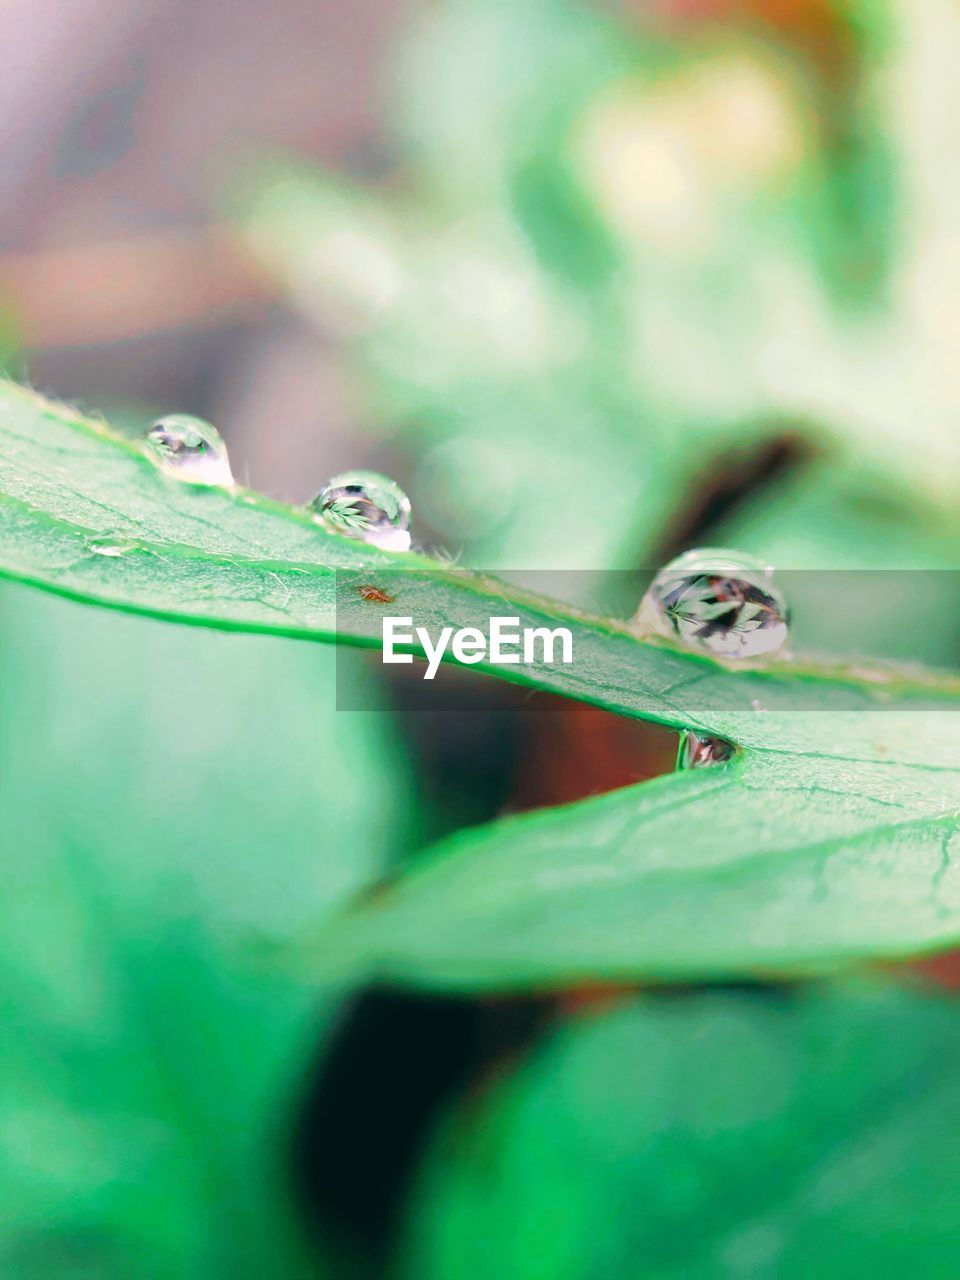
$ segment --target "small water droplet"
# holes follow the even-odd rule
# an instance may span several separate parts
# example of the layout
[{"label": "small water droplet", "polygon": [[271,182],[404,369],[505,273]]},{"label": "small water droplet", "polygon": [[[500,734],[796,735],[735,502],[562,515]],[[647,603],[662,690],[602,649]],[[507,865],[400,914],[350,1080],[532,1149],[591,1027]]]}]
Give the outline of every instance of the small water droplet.
[{"label": "small water droplet", "polygon": [[134,550],[136,545],[132,542],[124,542],[107,539],[92,539],[86,544],[91,553],[107,557],[119,557]]},{"label": "small water droplet", "polygon": [[707,548],[693,550],[676,558],[658,572],[645,595],[634,621],[640,628],[679,639],[686,647],[724,658],[752,658],[774,652],[786,642],[790,615],[785,597],[775,581],[772,568],[761,561],[734,551]]},{"label": "small water droplet", "polygon": [[736,746],[723,738],[697,734],[692,731],[687,731],[681,735],[677,764],[677,769],[682,770],[709,767],[726,763],[736,755]]},{"label": "small water droplet", "polygon": [[332,531],[389,549],[405,551],[410,547],[410,502],[403,490],[390,478],[372,471],[356,470],[339,474],[326,483],[320,493],[309,506]]},{"label": "small water droplet", "polygon": [[217,429],[205,420],[185,414],[173,414],[154,422],[146,434],[146,445],[148,453],[165,472],[181,480],[196,484],[232,487],[234,483],[226,447]]}]

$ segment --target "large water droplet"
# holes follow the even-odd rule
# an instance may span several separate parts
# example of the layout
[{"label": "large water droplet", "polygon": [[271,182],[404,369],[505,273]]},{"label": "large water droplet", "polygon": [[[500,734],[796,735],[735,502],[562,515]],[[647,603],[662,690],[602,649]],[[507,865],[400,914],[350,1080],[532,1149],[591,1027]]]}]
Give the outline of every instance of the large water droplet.
[{"label": "large water droplet", "polygon": [[372,471],[356,470],[340,474],[328,481],[310,506],[331,530],[389,549],[404,551],[410,548],[410,502],[403,490],[390,478]]},{"label": "large water droplet", "polygon": [[677,769],[682,770],[714,766],[726,763],[734,757],[737,750],[735,745],[723,738],[697,734],[692,731],[686,731],[681,736],[677,761]]},{"label": "large water droplet", "polygon": [[687,647],[725,658],[753,658],[778,650],[786,641],[790,614],[785,597],[774,580],[772,568],[757,559],[734,551],[707,548],[690,551],[676,558],[658,572],[645,595],[634,621],[643,629],[677,638]]},{"label": "large water droplet", "polygon": [[146,434],[146,444],[148,452],[162,469],[169,474],[189,483],[231,487],[234,483],[225,444],[216,428],[205,420],[185,414],[174,414],[154,422]]}]

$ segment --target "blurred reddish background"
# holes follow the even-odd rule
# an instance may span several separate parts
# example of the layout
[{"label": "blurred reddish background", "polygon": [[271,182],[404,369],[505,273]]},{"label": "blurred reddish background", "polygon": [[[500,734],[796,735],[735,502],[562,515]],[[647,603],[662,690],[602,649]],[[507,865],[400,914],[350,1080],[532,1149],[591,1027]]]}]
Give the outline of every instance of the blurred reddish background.
[{"label": "blurred reddish background", "polygon": [[[68,4],[9,0],[0,13],[6,71],[0,89],[4,135],[0,173],[0,286],[20,350],[10,371],[64,397],[102,408],[126,401],[149,409],[182,408],[226,423],[240,473],[282,496],[299,498],[326,466],[350,415],[350,390],[332,359],[325,359],[220,223],[223,188],[246,157],[268,150],[290,150],[350,173],[374,176],[390,164],[379,122],[384,65],[393,41],[413,9],[409,0],[339,0],[317,4],[280,0],[268,7],[243,0],[167,3],[159,1],[71,0]],[[269,417],[270,431],[255,429]]]}]

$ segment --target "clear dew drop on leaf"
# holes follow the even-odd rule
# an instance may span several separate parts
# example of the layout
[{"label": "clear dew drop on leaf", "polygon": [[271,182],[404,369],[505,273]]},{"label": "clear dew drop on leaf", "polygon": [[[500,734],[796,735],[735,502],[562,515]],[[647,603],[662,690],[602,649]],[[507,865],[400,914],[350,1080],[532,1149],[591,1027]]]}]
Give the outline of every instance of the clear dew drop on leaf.
[{"label": "clear dew drop on leaf", "polygon": [[173,414],[158,420],[148,429],[145,441],[147,452],[162,470],[180,480],[196,484],[231,487],[234,483],[225,443],[215,427],[203,419],[183,414]]},{"label": "clear dew drop on leaf", "polygon": [[738,751],[735,745],[723,738],[697,734],[692,731],[686,731],[681,735],[677,760],[677,770],[686,770],[720,765],[732,760]]},{"label": "clear dew drop on leaf", "polygon": [[789,610],[785,596],[775,581],[772,568],[754,557],[723,549],[703,548],[685,552],[657,572],[633,621],[640,629],[674,638],[690,649],[728,659],[749,659],[771,654],[785,645],[789,626]]},{"label": "clear dew drop on leaf", "polygon": [[310,505],[311,509],[330,530],[388,549],[405,551],[409,549],[411,543],[410,526],[411,509],[409,500],[401,488],[390,478],[372,471],[354,470],[337,475],[327,482]]},{"label": "clear dew drop on leaf", "polygon": [[87,540],[86,547],[92,554],[110,558],[120,557],[134,550],[136,544],[128,541],[121,541],[108,538],[96,538]]}]

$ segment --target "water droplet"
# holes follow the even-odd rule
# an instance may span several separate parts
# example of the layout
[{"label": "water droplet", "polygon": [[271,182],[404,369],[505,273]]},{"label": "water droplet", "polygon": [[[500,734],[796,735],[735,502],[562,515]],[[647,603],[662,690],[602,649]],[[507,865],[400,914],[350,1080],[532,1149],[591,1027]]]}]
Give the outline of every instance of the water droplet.
[{"label": "water droplet", "polygon": [[326,483],[320,493],[309,506],[331,530],[389,549],[404,551],[410,548],[410,503],[405,493],[393,480],[376,472],[357,470],[339,474]]},{"label": "water droplet", "polygon": [[173,414],[156,421],[146,433],[146,445],[149,454],[165,472],[189,483],[231,487],[234,482],[225,445],[217,429],[203,419],[183,414]]},{"label": "water droplet", "polygon": [[785,597],[773,578],[773,569],[756,559],[737,552],[710,548],[690,551],[673,560],[657,573],[638,610],[634,622],[642,629],[677,638],[687,647],[725,658],[752,658],[773,652],[786,642],[790,614]]},{"label": "water droplet", "polygon": [[132,542],[124,542],[104,538],[89,540],[86,545],[92,554],[108,557],[120,557],[136,549],[136,544]]},{"label": "water droplet", "polygon": [[681,736],[676,768],[683,770],[714,766],[728,762],[737,754],[735,745],[723,738],[697,734],[692,731],[686,731]]}]

